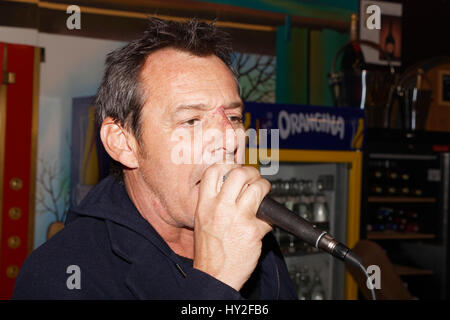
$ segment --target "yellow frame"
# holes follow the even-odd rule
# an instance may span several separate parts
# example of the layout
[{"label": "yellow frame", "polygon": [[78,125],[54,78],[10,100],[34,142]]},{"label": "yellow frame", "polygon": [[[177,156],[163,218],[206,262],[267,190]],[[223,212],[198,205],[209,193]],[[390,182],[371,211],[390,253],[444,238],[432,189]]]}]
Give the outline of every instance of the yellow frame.
[{"label": "yellow frame", "polygon": [[[346,245],[351,248],[354,247],[359,240],[360,230],[360,213],[362,172],[362,152],[358,151],[333,151],[313,150],[279,149],[279,162],[305,162],[328,163],[345,163],[349,164],[349,184],[348,201],[347,224],[347,234]],[[358,286],[348,271],[346,271],[345,282],[345,299],[350,300],[357,300]],[[246,151],[246,159],[248,159],[248,154],[256,150],[249,147]],[[271,160],[269,159],[258,158],[261,160]],[[249,164],[257,167],[259,165]]]}]

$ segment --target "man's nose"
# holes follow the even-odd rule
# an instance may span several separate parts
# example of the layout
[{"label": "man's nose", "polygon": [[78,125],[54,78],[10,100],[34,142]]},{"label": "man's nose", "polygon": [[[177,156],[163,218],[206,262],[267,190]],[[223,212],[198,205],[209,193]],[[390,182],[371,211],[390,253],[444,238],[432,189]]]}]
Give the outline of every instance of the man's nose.
[{"label": "man's nose", "polygon": [[222,110],[219,117],[220,119],[220,129],[218,129],[222,132],[223,138],[223,148],[225,149],[226,153],[234,154],[238,147],[238,137],[237,135],[235,126],[230,120],[223,110]]},{"label": "man's nose", "polygon": [[224,110],[217,110],[210,121],[206,132],[203,132],[203,137],[204,145],[208,151],[214,154],[217,152],[225,152],[227,159],[234,156],[234,154],[238,148],[238,137],[233,123],[225,113]]}]

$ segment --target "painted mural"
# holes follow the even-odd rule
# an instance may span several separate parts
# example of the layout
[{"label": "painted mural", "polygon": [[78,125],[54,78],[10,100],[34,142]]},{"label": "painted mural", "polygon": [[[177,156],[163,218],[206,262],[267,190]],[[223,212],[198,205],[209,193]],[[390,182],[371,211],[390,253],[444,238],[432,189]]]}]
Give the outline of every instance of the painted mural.
[{"label": "painted mural", "polygon": [[[36,187],[34,243],[35,248],[39,246],[63,227],[68,208],[87,191],[81,187],[75,190],[72,185],[72,174],[71,170],[73,149],[77,147],[77,154],[85,158],[79,158],[80,168],[80,174],[78,178],[84,183],[91,183],[86,177],[91,173],[99,170],[95,161],[96,153],[92,144],[84,142],[91,141],[95,131],[90,122],[93,114],[83,100],[73,100],[77,97],[94,97],[100,83],[103,73],[105,57],[108,53],[124,44],[123,42],[46,34],[39,34],[37,41],[39,46],[45,48],[45,61],[41,65],[41,73],[39,113],[37,180]],[[74,110],[75,105],[82,106],[76,109],[77,114]]]},{"label": "painted mural", "polygon": [[276,81],[275,77],[276,73],[276,57],[272,56],[240,53],[235,53],[233,56],[233,66],[239,77],[239,81],[241,88],[241,97],[243,101],[264,102],[275,102],[275,87]]}]

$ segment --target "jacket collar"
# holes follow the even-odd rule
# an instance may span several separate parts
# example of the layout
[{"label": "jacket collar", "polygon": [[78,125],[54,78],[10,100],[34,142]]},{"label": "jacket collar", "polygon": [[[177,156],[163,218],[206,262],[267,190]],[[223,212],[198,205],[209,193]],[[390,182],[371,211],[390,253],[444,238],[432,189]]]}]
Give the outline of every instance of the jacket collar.
[{"label": "jacket collar", "polygon": [[143,242],[151,243],[163,254],[177,263],[180,262],[178,257],[157,232],[141,215],[129,197],[124,184],[120,181],[110,175],[94,187],[77,207],[71,209],[65,223],[69,223],[80,216],[87,216],[105,220],[107,227],[113,251],[127,261],[132,263]]}]

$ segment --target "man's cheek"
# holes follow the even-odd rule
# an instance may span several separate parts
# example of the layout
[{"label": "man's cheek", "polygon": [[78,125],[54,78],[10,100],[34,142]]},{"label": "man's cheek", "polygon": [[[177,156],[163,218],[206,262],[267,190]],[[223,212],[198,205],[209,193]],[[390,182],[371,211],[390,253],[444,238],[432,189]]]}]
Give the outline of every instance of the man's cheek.
[{"label": "man's cheek", "polygon": [[180,165],[181,164],[192,164],[195,159],[195,152],[196,154],[195,146],[192,142],[191,134],[187,129],[181,128],[174,131],[171,135],[170,141],[168,143],[168,150],[170,150],[170,160],[172,164]]}]

